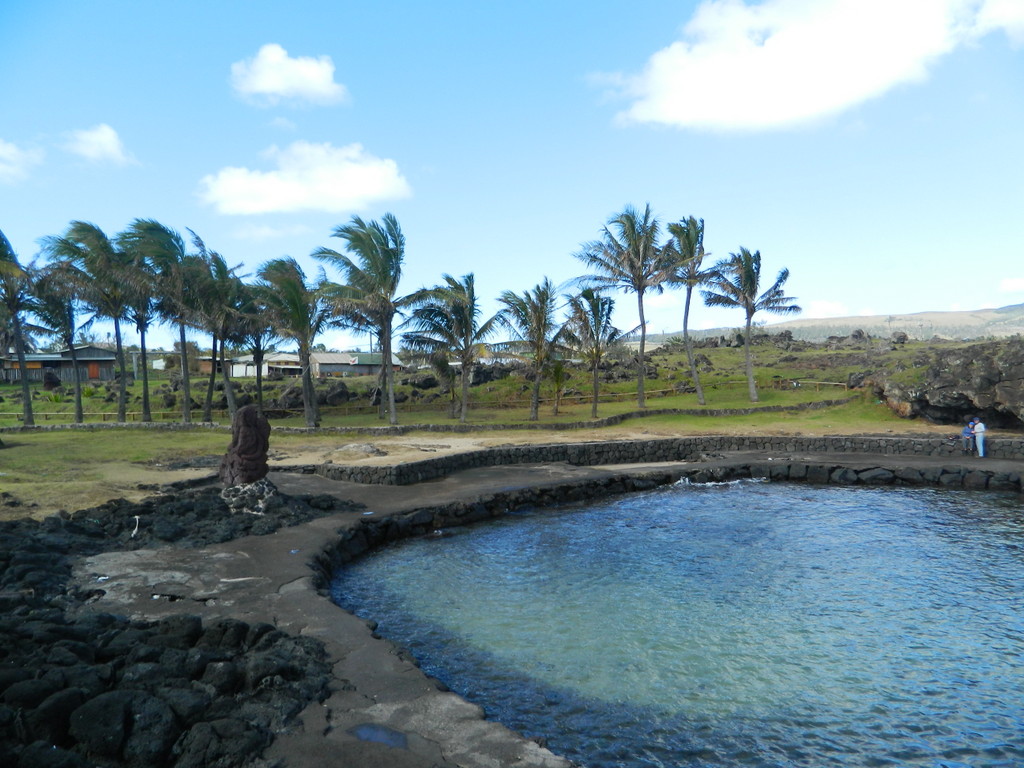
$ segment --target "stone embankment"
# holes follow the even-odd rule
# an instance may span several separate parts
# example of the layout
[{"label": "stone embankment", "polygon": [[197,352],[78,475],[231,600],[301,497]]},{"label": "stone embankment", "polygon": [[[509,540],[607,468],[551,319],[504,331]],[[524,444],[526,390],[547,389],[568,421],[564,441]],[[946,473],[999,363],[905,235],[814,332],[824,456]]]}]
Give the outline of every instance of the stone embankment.
[{"label": "stone embankment", "polygon": [[328,753],[334,765],[355,768],[515,765],[524,768],[567,766],[567,762],[483,718],[483,714],[415,670],[413,661],[350,614],[325,609],[324,594],[333,569],[389,541],[499,516],[517,510],[653,489],[682,480],[697,483],[751,479],[866,485],[921,485],[1020,492],[1024,439],[994,439],[990,460],[961,456],[957,440],[878,437],[706,437],[501,447],[389,467],[274,467],[274,480],[284,492],[282,503],[262,516],[232,514],[213,489],[167,491],[135,506],[121,500],[68,516],[0,524],[0,765],[30,768],[77,768],[95,764],[114,766],[235,766],[263,764],[257,754],[291,768],[320,765]]},{"label": "stone embankment", "polygon": [[[907,453],[902,461],[897,453],[885,458],[869,454],[850,454],[834,460],[788,458],[766,452],[721,456],[691,463],[667,463],[663,468],[624,472],[611,471],[608,475],[542,486],[506,489],[482,494],[470,502],[453,502],[437,505],[426,504],[406,513],[379,519],[366,519],[342,533],[336,546],[324,552],[316,563],[321,586],[325,589],[333,570],[388,542],[498,517],[516,509],[551,506],[646,490],[682,481],[698,484],[724,482],[746,479],[868,486],[902,485],[1018,492],[1024,491],[1023,466],[1015,467],[1004,460],[987,463],[974,459],[969,467],[962,462],[937,462],[920,454]],[[492,449],[495,454],[505,454],[509,449]],[[610,451],[613,444],[601,444]],[[632,464],[652,463],[632,460]],[[496,465],[478,463],[476,467]]]},{"label": "stone embankment", "polygon": [[[394,465],[369,465],[349,466],[328,464],[287,467],[291,471],[318,474],[329,479],[366,484],[407,485],[448,476],[455,472],[486,467],[559,462],[582,466],[691,461],[715,455],[758,452],[777,456],[869,454],[895,460],[904,457],[928,457],[960,462],[963,458],[959,439],[850,436],[787,437],[783,436],[700,436],[688,437],[597,442],[508,446],[484,449]],[[986,454],[993,459],[1024,459],[1024,438],[1002,438],[986,443]]]}]

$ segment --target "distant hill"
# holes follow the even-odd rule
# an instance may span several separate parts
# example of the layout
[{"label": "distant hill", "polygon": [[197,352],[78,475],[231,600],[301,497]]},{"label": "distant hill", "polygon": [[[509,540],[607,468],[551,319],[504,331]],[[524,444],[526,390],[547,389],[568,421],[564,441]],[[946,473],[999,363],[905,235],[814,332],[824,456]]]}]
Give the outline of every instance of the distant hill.
[{"label": "distant hill", "polygon": [[[789,329],[795,339],[810,341],[823,341],[830,336],[849,336],[853,330],[861,330],[872,336],[887,338],[899,330],[916,339],[928,339],[935,336],[951,339],[969,339],[1002,338],[1024,333],[1024,303],[997,308],[952,312],[927,312],[898,315],[882,315],[794,320],[764,325],[763,330],[774,333]],[[739,325],[737,326],[691,332],[697,338],[732,334]],[[674,335],[682,335],[680,331],[674,333],[651,335],[652,341],[665,339]]]}]

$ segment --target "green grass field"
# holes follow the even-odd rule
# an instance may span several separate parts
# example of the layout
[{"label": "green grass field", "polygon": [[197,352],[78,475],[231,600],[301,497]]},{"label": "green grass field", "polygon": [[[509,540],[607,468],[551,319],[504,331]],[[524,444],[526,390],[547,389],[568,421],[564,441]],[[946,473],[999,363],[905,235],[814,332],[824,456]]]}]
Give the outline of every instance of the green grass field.
[{"label": "green grass field", "polygon": [[[923,345],[909,345],[884,353],[806,349],[795,352],[766,345],[755,347],[760,402],[749,402],[742,348],[697,350],[706,359],[702,375],[707,405],[699,407],[695,394],[678,393],[676,387],[690,383],[684,352],[678,347],[651,355],[657,375],[646,380],[647,408],[643,417],[632,417],[615,427],[598,427],[590,422],[590,377],[586,371],[573,371],[557,417],[553,415],[553,393],[550,381],[543,384],[540,424],[556,426],[582,422],[584,427],[572,432],[508,429],[529,422],[529,381],[519,374],[471,387],[468,424],[488,428],[469,437],[478,444],[537,442],[571,439],[616,439],[634,435],[737,434],[940,434],[950,429],[898,418],[865,390],[847,391],[846,377],[870,364],[912,374]],[[213,418],[223,426],[173,430],[102,429],[94,430],[20,431],[20,388],[0,385],[0,426],[16,430],[0,433],[0,497],[0,517],[46,514],[60,509],[77,510],[120,496],[141,497],[147,490],[167,481],[170,466],[200,456],[211,473],[230,440],[226,411],[214,411]],[[329,452],[349,443],[371,441],[386,447],[390,460],[402,460],[401,443],[415,438],[333,430],[293,434],[275,431],[271,439],[271,453]],[[322,427],[363,429],[384,426],[365,394],[377,384],[374,376],[342,379],[350,391],[361,395],[343,406],[323,409]],[[612,381],[602,381],[599,417],[636,413],[635,378],[620,366]],[[458,423],[448,416],[448,394],[440,394],[429,404],[410,398],[397,409],[400,425],[441,425]],[[69,424],[74,407],[69,391],[55,398],[33,386],[36,425]],[[115,421],[116,401],[112,384],[89,387],[84,405],[88,423]],[[156,420],[181,421],[177,408],[164,412],[161,393],[168,388],[165,378],[150,381]],[[136,384],[129,393],[129,419],[140,419],[141,384]],[[421,436],[457,450],[459,441],[443,432],[423,432]],[[304,427],[300,412],[271,420],[274,427]],[[820,409],[800,409],[807,403],[842,399],[849,402]],[[192,397],[200,402],[206,393],[206,381],[196,378]],[[294,381],[269,384],[268,400]],[[768,412],[742,413],[753,407],[774,409]],[[410,395],[412,388],[407,381],[397,391]],[[669,409],[699,413],[658,414]],[[199,421],[202,412],[196,409],[192,420]],[[244,391],[252,382],[238,382]],[[791,380],[802,380],[796,389]]]},{"label": "green grass field", "polygon": [[[174,478],[173,466],[196,458],[205,459],[203,473],[213,473],[231,438],[228,428],[195,427],[190,429],[148,430],[116,427],[92,430],[20,431],[0,433],[5,448],[0,449],[0,519],[30,515],[39,518],[63,508],[73,512],[117,497],[140,498],[152,492],[153,488]],[[883,406],[862,395],[845,404],[816,410],[793,410],[717,416],[651,415],[628,420],[618,426],[567,431],[519,430],[491,430],[457,438],[445,432],[424,432],[401,436],[326,431],[291,433],[276,431],[271,436],[272,464],[278,457],[314,453],[325,455],[350,443],[370,442],[388,451],[390,461],[428,457],[421,452],[409,457],[402,453],[404,442],[429,440],[432,446],[458,448],[463,440],[467,449],[483,445],[579,440],[622,439],[626,437],[713,434],[841,434],[938,433],[942,428],[899,419]],[[368,427],[381,425],[375,417],[359,417]],[[489,411],[491,424],[512,423]]]},{"label": "green grass field", "polygon": [[[771,345],[755,346],[756,373],[762,404],[784,404],[839,397],[849,373],[863,367],[863,362],[850,355],[830,353],[827,359],[816,353],[787,354]],[[514,375],[470,388],[470,422],[486,424],[527,421],[531,384],[524,376]],[[742,348],[700,349],[707,360],[702,375],[708,409],[740,408],[749,406]],[[690,380],[684,352],[678,347],[652,353],[654,374],[645,381],[649,408],[699,408],[695,394],[678,394]],[[553,416],[554,395],[552,383],[545,381],[542,387],[542,418],[568,422],[590,417],[591,378],[588,371],[571,369],[557,418]],[[323,408],[323,424],[334,426],[368,426],[377,423],[376,409],[370,404],[369,393],[378,383],[373,375],[340,379],[357,397],[336,408]],[[402,423],[445,423],[448,419],[449,394],[433,389],[414,397],[414,387],[399,383],[397,393],[408,398],[397,407]],[[635,409],[636,376],[620,363],[601,382],[599,415],[607,416]],[[71,386],[49,393],[33,382],[32,395],[34,419],[37,425],[71,423],[74,406]],[[116,386],[112,383],[90,383],[83,388],[83,404],[86,422],[115,421],[117,412]],[[151,410],[155,421],[181,421],[180,405],[165,405],[163,394],[170,391],[167,378],[155,372],[150,381]],[[0,427],[20,425],[22,410],[20,386],[3,383],[0,387]],[[128,390],[127,420],[142,420],[142,384],[137,380]],[[295,381],[264,382],[264,396],[269,403]],[[207,377],[193,376],[192,399],[202,405],[207,391]],[[212,419],[221,423],[228,421],[220,391],[215,393]],[[302,425],[301,412],[296,410],[293,417],[271,417],[279,425]],[[790,390],[786,386],[792,378],[825,382]],[[237,389],[254,391],[254,379],[235,380]],[[193,421],[201,420],[201,408],[193,411]],[[400,374],[397,380],[406,382],[412,374]],[[338,380],[327,380],[318,386],[326,387]]]}]

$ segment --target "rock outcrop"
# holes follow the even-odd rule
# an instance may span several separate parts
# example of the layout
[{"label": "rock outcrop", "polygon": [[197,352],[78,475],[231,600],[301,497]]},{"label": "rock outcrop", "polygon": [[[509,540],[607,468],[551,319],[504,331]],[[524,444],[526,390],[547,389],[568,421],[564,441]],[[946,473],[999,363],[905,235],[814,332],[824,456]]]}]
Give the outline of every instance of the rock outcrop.
[{"label": "rock outcrop", "polygon": [[1024,426],[1024,339],[1011,339],[950,349],[936,348],[922,353],[915,358],[914,365],[921,374],[919,383],[911,384],[902,383],[897,375],[886,373],[871,374],[867,377],[877,395],[899,415],[910,418],[919,417],[938,423],[962,424],[965,417],[977,415],[990,427],[1015,429]]}]

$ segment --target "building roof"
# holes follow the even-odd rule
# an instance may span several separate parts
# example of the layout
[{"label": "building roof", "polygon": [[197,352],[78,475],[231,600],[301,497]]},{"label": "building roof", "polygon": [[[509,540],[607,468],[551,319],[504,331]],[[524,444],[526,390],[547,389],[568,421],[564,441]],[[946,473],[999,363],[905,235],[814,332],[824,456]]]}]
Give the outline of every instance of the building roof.
[{"label": "building roof", "polygon": [[[91,345],[76,345],[75,349],[79,356],[78,363],[116,360],[116,355],[113,351]],[[26,362],[30,361],[37,362],[71,360],[70,349],[66,348],[58,352],[48,352],[26,353]],[[1,359],[16,360],[18,355],[11,349],[5,354],[0,354]],[[79,354],[86,351],[93,353],[83,357]]]}]

